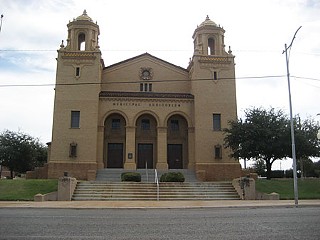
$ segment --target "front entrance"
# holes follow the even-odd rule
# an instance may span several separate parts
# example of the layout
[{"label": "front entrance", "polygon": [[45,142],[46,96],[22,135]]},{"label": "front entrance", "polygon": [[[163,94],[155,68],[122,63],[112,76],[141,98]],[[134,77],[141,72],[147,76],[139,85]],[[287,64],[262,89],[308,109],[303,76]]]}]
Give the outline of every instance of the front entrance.
[{"label": "front entrance", "polygon": [[108,143],[107,167],[109,168],[123,168],[123,144],[121,143]]},{"label": "front entrance", "polygon": [[167,151],[167,155],[168,165],[169,169],[182,169],[183,167],[182,150],[182,144],[168,144]]},{"label": "front entrance", "polygon": [[146,168],[146,163],[148,169],[153,169],[153,144],[138,144],[138,156],[137,167],[138,169],[145,168]]}]

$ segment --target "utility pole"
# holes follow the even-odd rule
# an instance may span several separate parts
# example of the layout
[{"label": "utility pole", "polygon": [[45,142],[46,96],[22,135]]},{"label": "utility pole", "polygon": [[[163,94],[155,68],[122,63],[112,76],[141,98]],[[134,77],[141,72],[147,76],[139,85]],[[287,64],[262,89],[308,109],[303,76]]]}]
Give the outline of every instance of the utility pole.
[{"label": "utility pole", "polygon": [[293,119],[292,108],[291,93],[290,80],[289,65],[288,50],[291,49],[293,42],[297,33],[300,29],[303,26],[300,26],[296,31],[289,46],[287,48],[287,44],[285,44],[285,50],[282,52],[285,53],[286,59],[287,77],[288,83],[289,103],[290,113],[291,133],[292,151],[293,167],[294,187],[294,194],[295,206],[298,207],[298,193],[297,174],[297,163],[296,158],[295,143],[294,130]]},{"label": "utility pole", "polygon": [[2,21],[4,16],[5,15],[1,14],[1,18],[0,27],[0,31],[1,33],[2,25]]}]

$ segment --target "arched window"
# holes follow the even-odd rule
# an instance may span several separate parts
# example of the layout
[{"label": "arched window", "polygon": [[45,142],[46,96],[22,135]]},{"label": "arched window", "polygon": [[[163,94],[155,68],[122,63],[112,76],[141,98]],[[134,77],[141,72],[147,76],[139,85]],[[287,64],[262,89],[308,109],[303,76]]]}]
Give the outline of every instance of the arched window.
[{"label": "arched window", "polygon": [[78,50],[84,51],[85,49],[85,35],[84,33],[80,33],[78,37]]},{"label": "arched window", "polygon": [[208,41],[208,55],[215,55],[215,40],[213,38],[209,38]]}]

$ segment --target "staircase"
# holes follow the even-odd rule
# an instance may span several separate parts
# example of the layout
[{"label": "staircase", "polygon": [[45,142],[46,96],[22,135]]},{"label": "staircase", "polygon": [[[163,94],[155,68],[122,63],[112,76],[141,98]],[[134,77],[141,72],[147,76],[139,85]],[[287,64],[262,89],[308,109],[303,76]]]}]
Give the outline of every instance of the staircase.
[{"label": "staircase", "polygon": [[[85,201],[95,200],[98,201],[118,201],[125,200],[129,201],[140,200],[157,200],[157,186],[155,182],[155,173],[154,169],[141,169],[130,171],[133,172],[139,172],[141,175],[141,183],[127,182],[121,182],[121,173],[129,171],[121,169],[100,169],[97,173],[96,181],[79,182],[73,194],[72,200]],[[185,177],[185,183],[159,183],[159,200],[225,200],[239,200],[240,198],[233,186],[231,182],[199,182],[196,178],[195,172],[187,169],[175,169],[177,170],[158,171],[158,178],[164,173],[170,171],[183,173]]]}]

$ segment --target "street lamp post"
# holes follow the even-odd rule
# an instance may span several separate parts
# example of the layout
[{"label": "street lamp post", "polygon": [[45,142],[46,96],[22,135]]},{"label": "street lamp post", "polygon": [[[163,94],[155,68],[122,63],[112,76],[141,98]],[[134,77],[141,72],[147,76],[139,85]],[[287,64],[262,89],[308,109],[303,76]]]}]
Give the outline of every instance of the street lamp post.
[{"label": "street lamp post", "polygon": [[[317,135],[317,139],[320,140],[320,130],[319,128]],[[320,116],[320,113],[318,113],[317,116]]]},{"label": "street lamp post", "polygon": [[298,193],[297,174],[297,168],[296,157],[295,144],[294,129],[293,118],[292,109],[291,92],[290,81],[289,64],[288,51],[291,47],[298,31],[300,30],[301,26],[296,30],[296,31],[292,39],[291,43],[287,48],[287,44],[285,44],[285,50],[282,52],[285,53],[286,59],[287,76],[288,84],[289,101],[290,115],[291,134],[292,150],[293,167],[294,187],[294,193],[295,205],[297,208],[298,204]]}]

